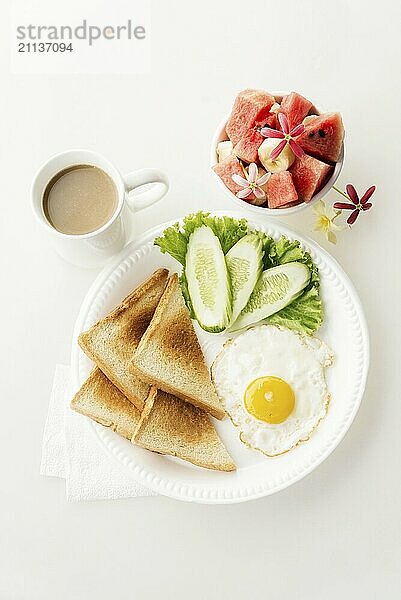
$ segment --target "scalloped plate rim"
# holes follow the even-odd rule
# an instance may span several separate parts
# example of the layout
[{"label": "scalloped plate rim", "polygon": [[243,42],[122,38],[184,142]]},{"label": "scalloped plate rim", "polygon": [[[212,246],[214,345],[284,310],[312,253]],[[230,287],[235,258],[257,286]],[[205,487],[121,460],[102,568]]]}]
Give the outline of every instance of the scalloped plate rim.
[{"label": "scalloped plate rim", "polygon": [[[214,216],[228,216],[239,219],[244,218],[255,228],[271,229],[290,238],[299,240],[303,246],[321,256],[344,281],[346,290],[351,298],[359,320],[363,355],[359,388],[353,397],[353,408],[337,434],[312,463],[281,483],[269,488],[250,491],[246,489],[244,494],[231,488],[231,495],[223,496],[210,493],[218,488],[215,483],[189,484],[182,484],[183,488],[176,490],[177,483],[169,484],[168,479],[162,486],[158,480],[160,476],[147,470],[139,464],[133,464],[135,460],[118,447],[120,439],[115,433],[91,421],[92,428],[106,450],[113,455],[131,471],[135,480],[151,490],[175,499],[191,502],[210,504],[227,504],[243,502],[260,498],[280,491],[300,480],[311,472],[331,454],[342,440],[350,427],[358,411],[364,393],[369,366],[369,335],[366,321],[360,300],[350,279],[336,259],[316,242],[304,235],[299,233],[276,219],[251,217],[239,211],[223,210],[221,211],[208,211]],[[74,328],[71,357],[72,377],[75,390],[81,385],[79,369],[81,351],[76,341],[82,330],[89,311],[99,292],[109,278],[124,261],[137,251],[148,244],[165,229],[184,217],[170,220],[147,230],[138,238],[125,247],[97,276],[88,291],[82,303]],[[112,442],[107,438],[112,434]],[[192,494],[188,491],[193,488]],[[227,490],[232,487],[228,485]]]}]

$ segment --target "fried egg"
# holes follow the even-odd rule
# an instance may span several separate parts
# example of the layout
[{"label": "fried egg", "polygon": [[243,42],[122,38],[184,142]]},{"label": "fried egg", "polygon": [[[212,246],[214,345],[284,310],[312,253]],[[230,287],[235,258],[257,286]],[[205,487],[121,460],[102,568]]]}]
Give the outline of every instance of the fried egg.
[{"label": "fried egg", "polygon": [[240,429],[240,438],[245,444],[270,456],[279,455],[295,447],[299,442],[307,440],[327,412],[330,397],[325,379],[325,369],[333,363],[333,355],[325,343],[314,337],[302,336],[283,328],[270,325],[262,325],[250,329],[227,343],[212,365],[212,376],[217,391],[231,420]]}]

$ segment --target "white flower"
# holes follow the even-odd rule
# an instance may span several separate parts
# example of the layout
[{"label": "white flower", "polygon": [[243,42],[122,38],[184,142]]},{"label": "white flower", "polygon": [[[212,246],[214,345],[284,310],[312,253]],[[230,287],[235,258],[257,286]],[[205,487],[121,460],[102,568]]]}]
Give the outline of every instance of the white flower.
[{"label": "white flower", "polygon": [[247,179],[237,174],[233,174],[232,178],[235,183],[243,188],[237,192],[236,196],[239,198],[244,199],[253,193],[257,199],[265,199],[265,192],[260,186],[264,185],[270,177],[271,173],[266,173],[260,177],[258,177],[258,168],[256,163],[251,163],[248,168]]}]

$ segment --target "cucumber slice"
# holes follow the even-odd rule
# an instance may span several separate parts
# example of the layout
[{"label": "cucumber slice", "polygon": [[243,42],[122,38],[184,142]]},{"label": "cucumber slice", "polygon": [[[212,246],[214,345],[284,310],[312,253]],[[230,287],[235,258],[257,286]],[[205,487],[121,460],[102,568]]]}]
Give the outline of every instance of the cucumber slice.
[{"label": "cucumber slice", "polygon": [[268,269],[263,271],[251,295],[247,304],[236,321],[230,329],[230,331],[236,331],[263,320],[282,309],[289,304],[297,297],[307,285],[310,279],[310,271],[307,266],[299,262],[291,262]]},{"label": "cucumber slice", "polygon": [[233,310],[231,320],[233,324],[246,305],[255,286],[262,272],[263,266],[262,260],[263,256],[262,242],[259,236],[255,233],[246,235],[233,246],[226,255],[226,262],[231,280],[233,299]]},{"label": "cucumber slice", "polygon": [[185,272],[188,284],[188,288],[195,316],[199,324],[204,330],[215,333],[225,330],[230,322],[232,311],[232,299],[231,284],[223,252],[218,238],[208,226],[202,226],[195,229],[189,239],[186,257]]}]

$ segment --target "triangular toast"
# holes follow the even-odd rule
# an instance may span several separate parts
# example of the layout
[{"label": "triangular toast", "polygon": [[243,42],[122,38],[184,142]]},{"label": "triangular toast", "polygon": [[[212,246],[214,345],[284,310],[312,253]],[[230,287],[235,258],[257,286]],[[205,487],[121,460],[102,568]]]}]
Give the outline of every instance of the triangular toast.
[{"label": "triangular toast", "polygon": [[122,301],[120,305],[104,318],[100,320],[87,331],[80,335],[78,341],[82,349],[93,361],[116,387],[141,411],[150,389],[149,384],[140,380],[134,372],[129,368],[129,364],[142,337],[151,320],[157,305],[165,288],[169,272],[165,269],[160,269]]},{"label": "triangular toast", "polygon": [[81,387],[74,397],[71,403],[71,408],[76,411],[88,417],[106,427],[110,427],[114,431],[127,439],[131,439],[135,432],[139,424],[141,414],[135,407],[107,378],[99,368],[95,367],[88,378]]},{"label": "triangular toast", "polygon": [[150,324],[139,343],[131,364],[134,369],[140,376],[144,380],[164,391],[191,403],[220,419],[224,418],[225,412],[215,390],[205,363],[202,351],[180,288],[177,273],[170,277]]},{"label": "triangular toast", "polygon": [[76,411],[111,429],[134,443],[149,450],[164,454],[172,455],[202,467],[226,471],[235,470],[235,465],[218,436],[206,413],[179,399],[157,391],[155,387],[151,388],[141,416],[135,407],[107,378],[99,369],[95,368],[72,400],[71,407]]},{"label": "triangular toast", "polygon": [[132,440],[136,444],[153,451],[174,456],[205,468],[224,471],[233,471],[236,467],[219,437],[206,412],[176,397],[159,390],[152,388],[142,412],[140,421]]}]

